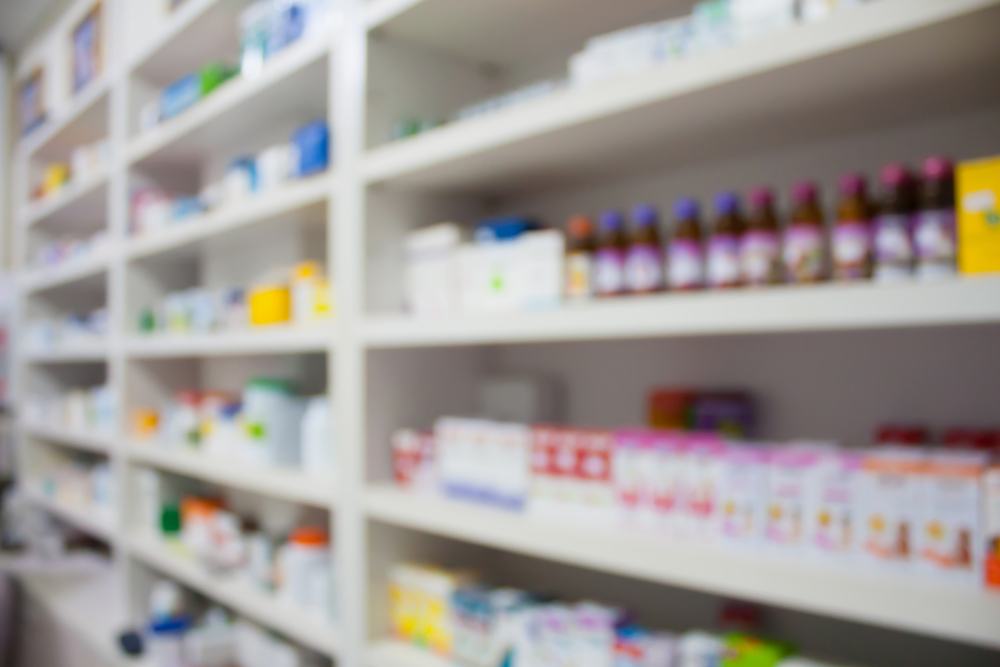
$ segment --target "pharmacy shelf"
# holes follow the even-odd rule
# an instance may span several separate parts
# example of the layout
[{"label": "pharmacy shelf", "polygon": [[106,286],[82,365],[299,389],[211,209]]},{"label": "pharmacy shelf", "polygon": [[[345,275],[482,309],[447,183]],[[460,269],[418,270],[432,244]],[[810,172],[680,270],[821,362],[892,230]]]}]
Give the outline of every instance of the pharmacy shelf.
[{"label": "pharmacy shelf", "polygon": [[400,491],[390,487],[370,487],[364,502],[369,517],[378,521],[521,554],[675,586],[893,628],[996,649],[1000,647],[1000,595],[916,581],[884,573],[806,563],[802,560],[732,552],[621,529],[568,525],[536,520],[524,515]]},{"label": "pharmacy shelf", "polygon": [[151,77],[156,80],[180,78],[176,70],[184,72],[192,71],[211,59],[220,37],[234,31],[240,9],[250,4],[250,0],[186,0],[172,12],[164,26],[135,53],[131,54],[127,66],[128,71]]},{"label": "pharmacy shelf", "polygon": [[457,667],[457,663],[434,653],[428,649],[418,647],[403,641],[392,639],[383,639],[370,643],[365,653],[364,660],[365,667]]},{"label": "pharmacy shelf", "polygon": [[238,331],[201,334],[161,334],[141,336],[137,335],[127,339],[125,347],[126,354],[134,358],[173,358],[325,352],[330,348],[334,335],[332,326],[300,326],[272,325],[265,327],[250,328]]},{"label": "pharmacy shelf", "polygon": [[249,583],[242,581],[236,576],[224,576],[209,571],[194,561],[172,551],[170,545],[155,537],[133,536],[129,541],[129,548],[132,555],[155,569],[159,570],[204,595],[246,617],[281,633],[294,640],[327,656],[335,656],[340,643],[336,628],[294,608],[283,604],[273,596],[253,588]]},{"label": "pharmacy shelf", "polygon": [[203,242],[216,236],[267,220],[280,224],[309,208],[322,204],[327,200],[332,191],[333,176],[329,173],[294,182],[273,190],[211,212],[186,219],[162,230],[135,237],[126,243],[126,256],[132,259],[147,257]]},{"label": "pharmacy shelf", "polygon": [[787,285],[758,289],[620,297],[543,312],[433,318],[398,316],[369,316],[363,328],[365,342],[371,348],[546,342],[734,334],[895,328],[1000,323],[1000,277],[983,277],[928,283]]},{"label": "pharmacy shelf", "polygon": [[86,431],[55,426],[22,420],[20,424],[21,430],[24,435],[53,442],[63,446],[84,450],[96,453],[109,454],[113,448],[113,435],[96,431]]},{"label": "pharmacy shelf", "polygon": [[21,273],[19,282],[22,290],[29,293],[49,290],[94,277],[107,271],[110,253],[106,251],[95,251],[81,258],[70,259],[56,266],[31,269]]},{"label": "pharmacy shelf", "polygon": [[50,513],[81,531],[112,544],[115,539],[115,532],[113,522],[108,518],[98,516],[91,508],[70,506],[57,501],[49,497],[36,485],[26,484],[24,488],[27,496],[30,500]]},{"label": "pharmacy shelf", "polygon": [[918,109],[928,117],[978,106],[998,99],[998,92],[985,92],[980,82],[1000,75],[1000,46],[989,27],[1000,21],[1000,3],[995,0],[884,0],[838,13],[824,22],[799,26],[725,49],[599,84],[568,89],[504,110],[446,126],[369,151],[363,163],[364,177],[369,184],[383,183],[407,190],[503,192],[533,190],[594,177],[615,177],[642,169],[681,167],[691,162],[833,134],[868,129],[908,118]]},{"label": "pharmacy shelf", "polygon": [[101,362],[106,361],[108,356],[108,346],[106,342],[98,340],[90,343],[78,343],[56,346],[50,349],[40,350],[25,349],[19,354],[25,362],[40,364],[65,363],[78,363]]},{"label": "pharmacy shelf", "polygon": [[24,209],[22,220],[27,226],[49,224],[65,230],[72,226],[74,222],[89,222],[96,219],[105,219],[106,213],[108,171],[104,170],[88,179],[78,182],[72,181],[57,194],[38,202],[30,204]]},{"label": "pharmacy shelf", "polygon": [[213,458],[203,453],[174,449],[167,449],[148,443],[131,443],[126,450],[128,458],[134,463],[153,467],[186,476],[266,496],[326,509],[332,508],[334,503],[334,481],[305,474],[295,469],[274,467],[255,467],[228,460]]},{"label": "pharmacy shelf", "polygon": [[326,67],[330,46],[328,40],[308,40],[290,47],[268,60],[259,78],[247,79],[238,75],[192,107],[176,117],[140,134],[130,141],[126,150],[127,160],[131,165],[156,159],[171,164],[187,160],[194,160],[215,149],[245,143],[246,139],[296,114],[303,114],[302,123],[323,116],[327,98]]},{"label": "pharmacy shelf", "polygon": [[99,657],[107,667],[152,667],[152,661],[127,656],[119,649],[117,636],[129,626],[128,616],[123,604],[124,598],[121,580],[109,563],[100,571],[88,574],[40,574],[18,575],[24,586],[26,593],[40,603],[60,626],[69,629]]},{"label": "pharmacy shelf", "polygon": [[111,88],[110,77],[102,76],[90,84],[87,88],[77,95],[63,114],[51,120],[22,139],[19,145],[21,157],[26,158],[47,148],[51,144],[58,143],[64,159],[68,158],[72,147],[94,140],[100,133],[101,128],[107,128],[107,102]]}]

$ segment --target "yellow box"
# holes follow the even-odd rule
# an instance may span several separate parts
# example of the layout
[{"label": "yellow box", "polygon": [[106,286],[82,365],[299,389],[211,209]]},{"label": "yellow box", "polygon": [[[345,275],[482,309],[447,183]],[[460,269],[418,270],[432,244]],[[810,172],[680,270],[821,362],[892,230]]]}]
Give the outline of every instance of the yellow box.
[{"label": "yellow box", "polygon": [[1000,271],[1000,212],[997,207],[1000,196],[1000,157],[960,163],[956,170],[956,203],[958,223],[958,257],[959,269],[962,274],[980,274]]},{"label": "yellow box", "polygon": [[251,288],[249,303],[249,316],[251,325],[259,326],[285,322],[289,321],[291,316],[291,305],[290,292],[287,285],[264,285]]}]

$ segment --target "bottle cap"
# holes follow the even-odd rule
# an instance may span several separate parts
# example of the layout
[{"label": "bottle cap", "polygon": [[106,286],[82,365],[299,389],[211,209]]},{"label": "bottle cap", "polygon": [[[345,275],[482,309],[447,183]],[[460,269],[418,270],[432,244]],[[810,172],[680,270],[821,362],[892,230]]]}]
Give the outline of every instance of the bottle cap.
[{"label": "bottle cap", "polygon": [[880,181],[883,186],[888,189],[896,188],[904,185],[911,180],[908,171],[902,164],[896,163],[891,163],[883,167],[880,173]]},{"label": "bottle cap", "polygon": [[699,204],[695,199],[688,197],[679,198],[674,204],[673,209],[674,214],[677,219],[689,219],[699,217]]},{"label": "bottle cap", "polygon": [[856,173],[846,173],[839,180],[839,190],[842,195],[847,196],[859,196],[865,193],[867,187],[867,183],[863,175]]},{"label": "bottle cap", "polygon": [[659,219],[659,214],[654,206],[646,204],[637,204],[632,211],[632,221],[637,226],[657,226]]},{"label": "bottle cap", "polygon": [[793,186],[792,195],[793,201],[798,204],[811,202],[816,200],[818,193],[817,185],[810,181],[800,181]]},{"label": "bottle cap", "polygon": [[952,176],[953,172],[953,165],[950,160],[942,156],[932,156],[925,159],[922,170],[924,178],[928,180],[943,180]]},{"label": "bottle cap", "polygon": [[716,194],[714,198],[714,206],[717,213],[721,215],[726,215],[736,213],[739,208],[739,200],[736,194],[730,191],[724,191]]},{"label": "bottle cap", "polygon": [[749,199],[753,208],[757,209],[770,208],[774,202],[774,192],[770,187],[764,186],[760,186],[751,190],[749,194]]},{"label": "bottle cap", "polygon": [[582,215],[578,215],[570,218],[567,227],[570,236],[577,238],[585,238],[589,236],[593,233],[594,225],[591,219]]},{"label": "bottle cap", "polygon": [[624,218],[620,212],[612,209],[604,211],[600,217],[600,228],[604,231],[613,231],[621,229],[624,224]]}]

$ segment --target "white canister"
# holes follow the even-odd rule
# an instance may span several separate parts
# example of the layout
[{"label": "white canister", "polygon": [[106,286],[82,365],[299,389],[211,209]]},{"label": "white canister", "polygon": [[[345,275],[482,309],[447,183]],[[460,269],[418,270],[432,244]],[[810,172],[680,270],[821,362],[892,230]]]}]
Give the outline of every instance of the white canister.
[{"label": "white canister", "polygon": [[287,543],[283,547],[279,567],[280,588],[279,593],[281,599],[290,605],[322,618],[329,617],[331,552],[328,534],[324,530],[316,528],[299,528],[292,532]]},{"label": "white canister", "polygon": [[330,478],[333,473],[334,448],[333,423],[333,415],[328,395],[314,396],[308,400],[301,427],[300,449],[301,467],[306,474],[322,478]]},{"label": "white canister", "polygon": [[269,378],[255,378],[247,384],[243,393],[243,416],[244,434],[243,459],[248,463],[258,465],[299,465],[299,434],[302,412],[302,402],[293,396],[290,383],[285,380]]}]

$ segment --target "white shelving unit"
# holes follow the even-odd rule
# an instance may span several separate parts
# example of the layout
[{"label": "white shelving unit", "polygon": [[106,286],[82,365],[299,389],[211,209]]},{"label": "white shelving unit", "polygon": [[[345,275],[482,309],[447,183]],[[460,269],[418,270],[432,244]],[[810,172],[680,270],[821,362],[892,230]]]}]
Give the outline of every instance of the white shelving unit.
[{"label": "white shelving unit", "polygon": [[[109,29],[105,73],[17,146],[14,178],[20,331],[36,315],[74,308],[80,299],[108,308],[110,333],[104,342],[32,351],[19,342],[14,388],[22,405],[31,386],[108,382],[119,395],[118,431],[105,436],[21,421],[21,448],[54,444],[111,459],[118,490],[118,517],[112,525],[30,490],[40,506],[111,545],[123,623],[141,621],[142,572],[166,576],[345,667],[446,667],[449,662],[386,637],[384,569],[393,561],[501,554],[615,579],[608,596],[628,584],[754,601],[801,616],[784,627],[815,640],[804,627],[826,622],[892,648],[884,656],[988,664],[1000,652],[1000,595],[752,554],[736,554],[617,529],[586,529],[398,491],[389,486],[388,435],[397,427],[428,427],[438,415],[471,411],[477,378],[490,373],[549,373],[571,382],[569,421],[609,427],[636,418],[631,375],[659,373],[680,384],[742,384],[768,393],[767,437],[783,438],[800,425],[781,409],[782,397],[812,395],[852,433],[867,430],[839,399],[857,389],[890,418],[939,413],[935,398],[969,422],[994,417],[983,398],[999,392],[1000,360],[991,346],[1000,325],[1000,278],[957,279],[935,283],[825,285],[625,298],[541,312],[427,319],[408,318],[401,309],[402,237],[410,228],[437,221],[530,210],[557,224],[574,212],[746,186],[766,177],[783,183],[812,174],[830,183],[837,172],[945,151],[963,159],[1000,151],[1000,91],[983,83],[1000,77],[998,0],[883,0],[755,41],[594,86],[561,88],[547,97],[387,143],[390,122],[411,114],[446,119],[466,104],[565,70],[565,61],[591,35],[689,12],[693,0],[509,0],[345,0],[343,18],[329,39],[297,44],[268,62],[257,79],[234,78],[197,105],[150,131],[138,132],[139,99],[213,58],[236,58],[236,16],[251,0],[188,0],[170,14],[160,0],[101,0]],[[133,526],[133,472],[142,467],[327,514],[335,548],[336,622],[308,617],[234,577],[220,577]],[[131,440],[129,408],[180,385],[289,358],[306,360],[297,368],[322,376],[336,403],[336,476],[323,480],[299,472],[248,467]],[[141,335],[134,314],[154,292],[188,288],[205,256],[234,241],[288,236],[320,238],[336,291],[337,320],[325,328],[276,327],[192,335]],[[129,194],[137,176],[200,178],[243,150],[258,150],[279,127],[325,117],[334,143],[331,171],[145,235],[129,235]],[[111,144],[108,169],[44,202],[30,202],[30,175],[46,160],[66,159],[73,146],[105,135]],[[110,237],[105,253],[40,270],[29,262],[33,234],[68,233],[99,220]],[[59,56],[48,34],[21,57],[17,77]],[[785,353],[808,361],[799,380],[780,370]],[[911,388],[930,377],[941,384],[916,397]],[[165,271],[176,284],[155,284]]]}]

